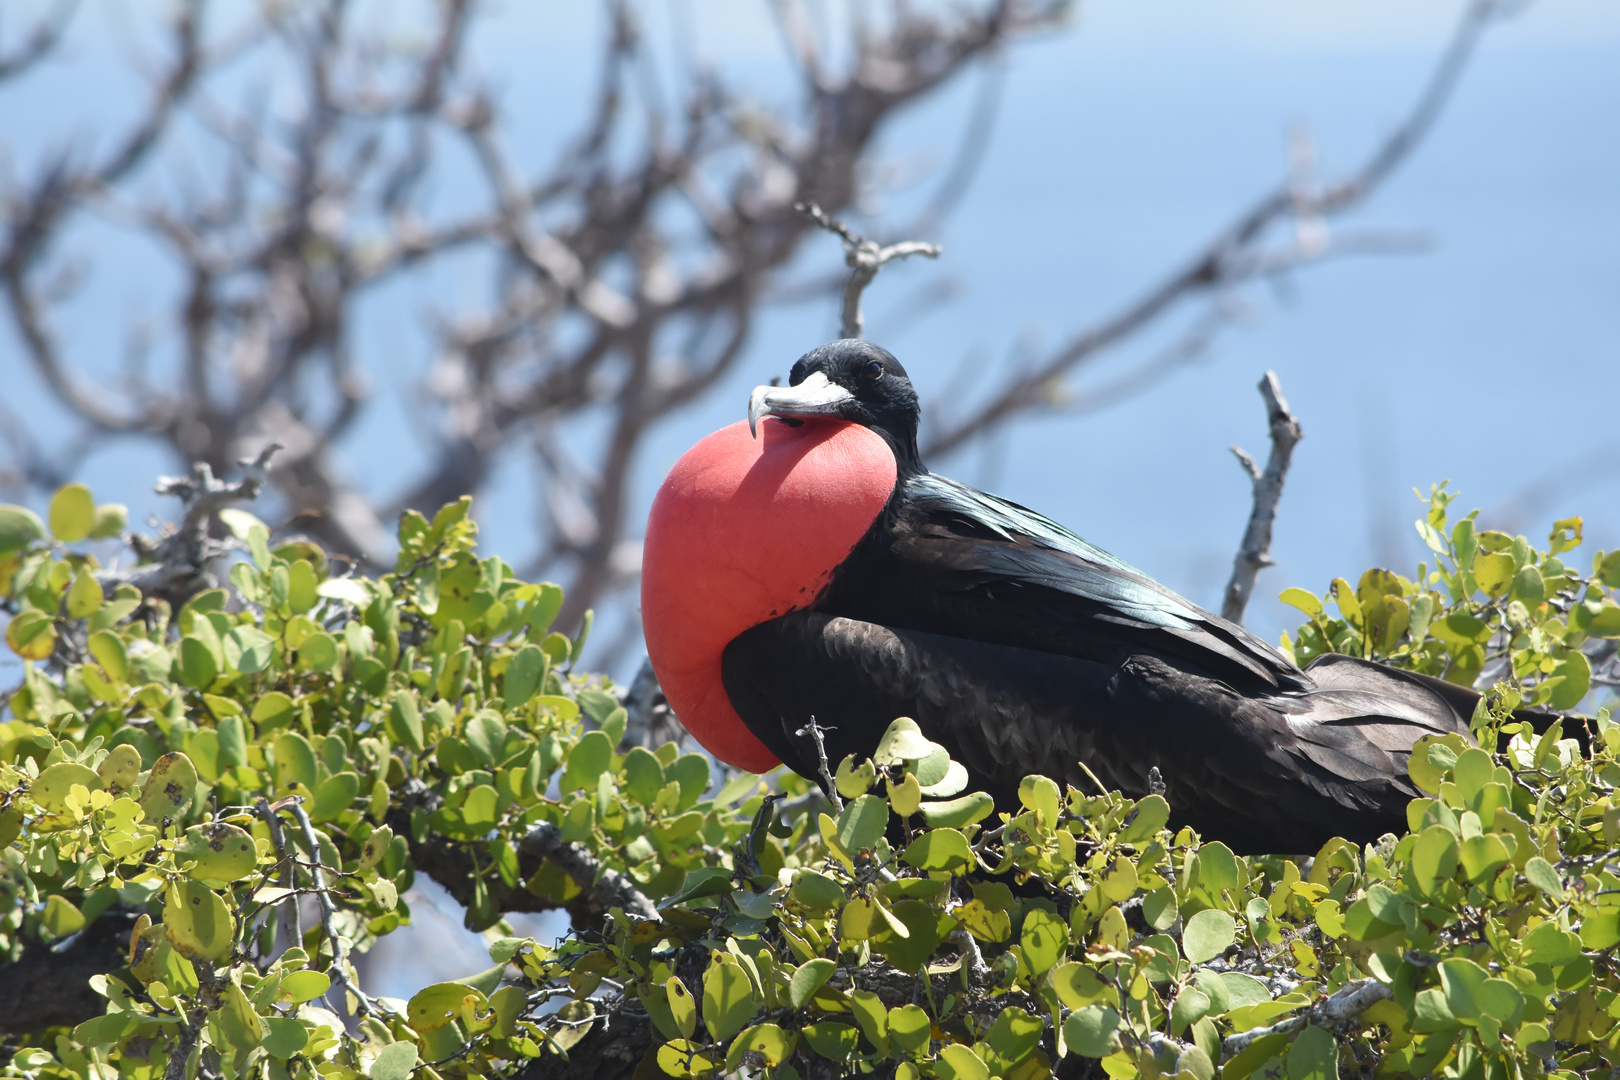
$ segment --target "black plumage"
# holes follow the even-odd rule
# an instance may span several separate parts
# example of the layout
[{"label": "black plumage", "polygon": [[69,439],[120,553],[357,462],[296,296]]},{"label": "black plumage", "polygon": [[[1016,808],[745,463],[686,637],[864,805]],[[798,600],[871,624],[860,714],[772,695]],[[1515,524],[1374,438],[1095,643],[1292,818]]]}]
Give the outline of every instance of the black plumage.
[{"label": "black plumage", "polygon": [[967,767],[974,785],[1011,804],[1020,778],[1034,772],[1088,788],[1080,763],[1133,798],[1147,794],[1149,769],[1159,768],[1176,822],[1244,852],[1307,852],[1336,834],[1360,842],[1403,827],[1405,804],[1418,793],[1406,776],[1410,747],[1423,734],[1467,733],[1473,691],[1346,656],[1324,656],[1305,670],[1243,627],[1213,615],[1034,511],[927,472],[917,452],[918,401],[904,370],[889,353],[865,341],[845,340],[808,353],[793,369],[789,388],[756,390],[750,418],[836,415],[871,428],[887,441],[900,464],[895,489],[883,511],[811,607],[755,626],[731,641],[721,661],[724,690],[750,730],[795,771],[814,777],[818,760],[813,742],[797,733],[813,715],[826,727],[828,756],[869,755],[891,719],[908,715]]}]

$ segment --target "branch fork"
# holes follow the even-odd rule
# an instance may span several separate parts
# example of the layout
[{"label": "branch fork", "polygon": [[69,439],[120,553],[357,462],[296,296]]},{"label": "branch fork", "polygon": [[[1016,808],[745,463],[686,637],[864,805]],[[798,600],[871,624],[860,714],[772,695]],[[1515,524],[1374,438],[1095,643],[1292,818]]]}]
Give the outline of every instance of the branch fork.
[{"label": "branch fork", "polygon": [[1253,507],[1224,596],[1221,615],[1225,618],[1240,625],[1260,571],[1274,564],[1269,554],[1275,518],[1294,447],[1303,436],[1302,428],[1283,397],[1275,373],[1267,371],[1258,387],[1267,407],[1270,431],[1271,451],[1264,470],[1258,468],[1253,458],[1237,446],[1230,448],[1252,483]]},{"label": "branch fork", "polygon": [[939,244],[911,240],[882,245],[853,231],[849,226],[829,216],[817,203],[795,203],[795,210],[811,218],[818,226],[838,236],[843,243],[846,264],[853,272],[845,287],[840,337],[848,339],[862,337],[864,321],[861,309],[861,299],[865,289],[888,262],[917,255],[936,260],[943,250]]}]

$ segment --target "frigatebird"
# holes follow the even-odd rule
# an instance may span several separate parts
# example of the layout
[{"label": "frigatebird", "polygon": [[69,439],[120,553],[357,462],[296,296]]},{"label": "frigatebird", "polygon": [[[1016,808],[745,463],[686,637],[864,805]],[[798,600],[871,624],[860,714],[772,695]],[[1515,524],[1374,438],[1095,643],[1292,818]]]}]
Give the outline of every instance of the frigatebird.
[{"label": "frigatebird", "polygon": [[[1476,694],[1467,688],[1344,655],[1323,655],[1304,668],[1243,627],[1206,611],[1039,513],[928,471],[918,452],[919,399],[904,368],[888,351],[861,339],[844,339],[809,352],[794,364],[787,387],[761,386],[751,394],[748,418],[703,439],[678,462],[655,497],[645,540],[642,599],[648,654],[672,708],[692,734],[721,761],[760,773],[783,762],[803,776],[819,776],[822,749],[835,765],[845,754],[868,757],[892,720],[906,715],[967,768],[971,785],[1014,807],[1020,779],[1035,772],[1086,789],[1094,777],[1132,797],[1146,796],[1156,767],[1176,824],[1245,853],[1311,853],[1333,835],[1361,842],[1405,827],[1405,806],[1418,794],[1405,768],[1413,744],[1423,735],[1467,734]],[[808,728],[813,717],[825,743],[818,749]]]}]

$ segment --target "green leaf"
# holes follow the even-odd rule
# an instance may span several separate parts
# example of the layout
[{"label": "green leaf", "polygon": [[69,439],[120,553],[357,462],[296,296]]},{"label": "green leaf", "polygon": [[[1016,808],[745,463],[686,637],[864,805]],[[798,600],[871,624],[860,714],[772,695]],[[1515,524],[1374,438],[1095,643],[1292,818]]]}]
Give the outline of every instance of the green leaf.
[{"label": "green leaf", "polygon": [[252,836],[244,830],[227,822],[216,821],[194,826],[187,830],[184,842],[176,848],[180,860],[191,860],[195,862],[189,872],[192,877],[207,882],[218,882],[222,886],[249,876],[257,864],[257,848]]},{"label": "green leaf", "polygon": [[931,1036],[931,1021],[926,1011],[916,1005],[906,1005],[890,1009],[888,1017],[888,1030],[892,1047],[913,1055],[921,1055],[927,1052]]},{"label": "green leaf", "polygon": [[752,981],[734,957],[727,953],[714,953],[703,978],[702,1017],[712,1038],[717,1041],[725,1041],[748,1025],[760,1005],[754,994]]},{"label": "green leaf", "polygon": [[1284,590],[1279,595],[1279,600],[1300,610],[1309,618],[1313,619],[1322,614],[1324,610],[1320,599],[1314,594],[1306,590],[1295,587],[1291,587]]},{"label": "green leaf", "polygon": [[880,767],[903,764],[907,760],[921,760],[941,748],[921,734],[919,727],[914,720],[902,717],[892,722],[881,738],[873,755],[873,763]]},{"label": "green leaf", "polygon": [[942,1080],[989,1080],[990,1073],[986,1065],[969,1047],[959,1043],[950,1043],[941,1047],[938,1059],[935,1064],[935,1071]]},{"label": "green leaf", "polygon": [[539,689],[547,669],[547,661],[543,652],[535,645],[527,644],[514,655],[507,668],[503,688],[506,707],[510,709],[518,707],[529,701]]},{"label": "green leaf", "polygon": [[1039,813],[1046,828],[1056,827],[1061,804],[1061,794],[1055,782],[1045,776],[1029,775],[1021,781],[1018,794],[1021,803],[1026,807]]},{"label": "green leaf", "polygon": [[338,648],[335,639],[323,631],[312,634],[299,645],[297,651],[298,666],[306,670],[318,672],[332,671],[338,661]]},{"label": "green leaf", "polygon": [[832,878],[813,870],[805,869],[797,872],[790,886],[789,895],[797,903],[817,911],[829,911],[843,903],[846,898],[844,888]]},{"label": "green leaf", "polygon": [[1539,856],[1533,856],[1525,863],[1524,874],[1528,881],[1560,903],[1564,901],[1565,893],[1556,871],[1546,860]]},{"label": "green leaf", "polygon": [[1450,879],[1457,869],[1459,854],[1456,836],[1448,829],[1439,825],[1433,825],[1421,832],[1413,849],[1411,866],[1418,885],[1426,895],[1433,893],[1439,881]]},{"label": "green leaf", "polygon": [[1238,868],[1235,856],[1224,843],[1216,841],[1205,845],[1198,851],[1197,864],[1199,871],[1198,884],[1213,898],[1219,898],[1223,893],[1238,887]]},{"label": "green leaf", "polygon": [[321,822],[335,819],[351,805],[359,793],[360,779],[356,773],[345,770],[330,777],[315,790],[309,813],[313,821]]},{"label": "green leaf", "polygon": [[1184,925],[1182,944],[1187,959],[1194,964],[1204,963],[1220,955],[1236,940],[1236,922],[1229,913],[1216,909],[1207,909],[1192,916]]},{"label": "green leaf", "polygon": [[296,1004],[317,999],[330,990],[331,980],[329,976],[320,972],[309,970],[298,970],[283,977],[277,991],[277,1001]]},{"label": "green leaf", "polygon": [[199,882],[189,880],[168,885],[163,913],[163,925],[170,944],[179,953],[189,959],[216,962],[224,960],[230,953],[235,933],[235,921],[223,900],[219,895]]},{"label": "green leaf", "polygon": [[1493,598],[1504,594],[1512,583],[1515,571],[1514,561],[1511,555],[1503,553],[1488,553],[1481,551],[1475,557],[1472,564],[1473,577],[1480,588]]},{"label": "green leaf", "polygon": [[772,1023],[765,1023],[751,1027],[742,1033],[733,1044],[731,1054],[739,1055],[751,1052],[759,1055],[767,1067],[776,1067],[786,1061],[792,1054],[797,1041],[795,1035]]},{"label": "green leaf", "polygon": [[181,639],[180,666],[180,680],[184,685],[198,689],[208,689],[218,676],[218,668],[213,652],[203,640],[193,635],[187,635]]},{"label": "green leaf", "polygon": [[409,691],[401,690],[395,694],[389,711],[388,730],[391,737],[419,754],[424,748],[424,732],[416,699]]},{"label": "green leaf", "polygon": [[959,828],[983,820],[995,811],[994,799],[985,792],[976,792],[957,799],[945,802],[926,802],[919,805],[919,811],[928,827],[942,827]]},{"label": "green leaf", "polygon": [[1139,845],[1150,840],[1166,825],[1170,811],[1169,803],[1161,796],[1154,793],[1138,801],[1126,826],[1121,829],[1116,838],[1120,843]]},{"label": "green leaf", "polygon": [[1113,987],[1104,981],[1095,969],[1083,963],[1072,961],[1058,965],[1052,972],[1051,985],[1063,1004],[1072,1009],[1077,1009],[1106,1000],[1115,992]]},{"label": "green leaf", "polygon": [[1333,1035],[1323,1028],[1312,1025],[1305,1028],[1297,1035],[1289,1049],[1286,1062],[1288,1080],[1337,1080],[1339,1073],[1337,1065],[1337,1049]]},{"label": "green leaf", "polygon": [[0,556],[26,548],[30,544],[44,537],[45,533],[44,525],[38,515],[25,507],[11,504],[0,504]]},{"label": "green leaf", "polygon": [[692,995],[681,980],[675,976],[671,976],[665,983],[668,1004],[674,1021],[683,1038],[691,1038],[695,1030],[697,1017],[696,1003]]},{"label": "green leaf", "polygon": [[830,977],[836,968],[835,961],[824,958],[815,958],[805,962],[794,972],[789,985],[789,998],[793,1008],[797,1010],[804,1008],[811,998]]},{"label": "green leaf", "polygon": [[1620,943],[1620,909],[1612,908],[1596,908],[1584,917],[1579,930],[1580,941],[1587,949],[1598,950],[1609,949]]},{"label": "green leaf", "polygon": [[1481,1011],[1506,1027],[1515,1027],[1522,1020],[1525,1002],[1524,995],[1514,984],[1503,978],[1492,977],[1486,979],[1475,991],[1475,997]]},{"label": "green leaf", "polygon": [[41,808],[53,813],[64,811],[72,785],[82,785],[92,791],[101,789],[103,785],[100,776],[86,766],[70,762],[60,762],[44,770],[30,786],[29,795]]},{"label": "green leaf", "polygon": [[859,989],[851,990],[846,999],[851,1012],[860,1028],[879,1053],[887,1055],[890,1050],[888,1035],[888,1013],[879,996],[871,991]]},{"label": "green leaf", "polygon": [[317,782],[317,763],[312,747],[302,734],[295,732],[285,732],[278,736],[273,745],[275,760],[277,790],[285,790],[297,784],[313,789]]},{"label": "green leaf", "polygon": [[81,483],[71,483],[57,490],[50,503],[48,517],[51,533],[56,540],[63,542],[75,542],[88,536],[95,524],[95,505],[89,489]]},{"label": "green leaf", "polygon": [[1031,970],[1032,974],[1038,978],[1064,957],[1069,944],[1067,923],[1051,913],[1041,908],[1033,908],[1026,916],[1021,930],[1020,943],[1024,958]]},{"label": "green leaf", "polygon": [[168,753],[156,760],[141,788],[140,804],[148,822],[157,823],[165,819],[180,820],[190,806],[194,796],[198,778],[196,769],[184,753]]},{"label": "green leaf", "polygon": [[407,1080],[415,1070],[418,1060],[418,1053],[416,1045],[407,1041],[398,1041],[385,1046],[378,1053],[371,1066],[369,1073],[371,1080]]},{"label": "green leaf", "polygon": [[838,840],[845,850],[854,853],[860,850],[873,847],[884,834],[890,812],[887,802],[878,796],[863,795],[847,803],[838,820]]},{"label": "green leaf", "polygon": [[[492,770],[501,758],[506,736],[506,727],[499,715],[490,710],[481,710],[467,722],[464,733],[466,742],[483,765]],[[582,758],[582,767],[576,770],[571,757],[570,768],[578,778],[578,786],[590,786],[606,767],[606,762],[587,775],[588,763]],[[592,751],[598,750],[598,740],[592,743]],[[607,760],[611,760],[611,743],[608,754]]]},{"label": "green leaf", "polygon": [[1101,1058],[1112,1052],[1117,1046],[1117,1032],[1121,1022],[1118,1012],[1110,1006],[1093,1004],[1074,1011],[1063,1024],[1063,1034],[1069,1050],[1083,1057]]},{"label": "green leaf", "polygon": [[959,871],[973,865],[975,860],[970,845],[963,834],[953,829],[939,828],[926,832],[919,836],[906,847],[901,856],[904,861],[921,870]]},{"label": "green leaf", "polygon": [[1464,958],[1450,958],[1439,962],[1439,972],[1447,1006],[1450,1014],[1459,1019],[1477,1019],[1481,1010],[1479,1000],[1483,986],[1489,974],[1475,962]]},{"label": "green leaf", "polygon": [[859,1042],[859,1032],[854,1026],[832,1021],[822,1021],[805,1026],[800,1034],[815,1052],[826,1059],[836,1062],[848,1061],[857,1054]]},{"label": "green leaf", "polygon": [[448,982],[433,984],[417,992],[407,1003],[407,1024],[421,1035],[437,1030],[456,1019],[468,1008],[482,1008],[488,1002],[482,993],[462,983]]},{"label": "green leaf", "polygon": [[626,755],[623,763],[624,791],[644,806],[652,806],[665,781],[663,767],[654,754],[643,747],[638,746],[632,748]]},{"label": "green leaf", "polygon": [[82,569],[75,575],[66,597],[66,606],[69,617],[77,619],[87,618],[99,610],[104,601],[102,588],[88,569]]},{"label": "green leaf", "polygon": [[60,895],[51,894],[48,898],[40,920],[45,928],[54,938],[63,938],[84,928],[87,920],[79,908]]},{"label": "green leaf", "polygon": [[27,660],[44,661],[54,653],[58,638],[52,619],[42,611],[24,610],[11,618],[7,626],[6,635],[7,643],[16,654]]},{"label": "green leaf", "polygon": [[1586,656],[1578,650],[1573,650],[1553,668],[1552,677],[1562,678],[1562,682],[1555,686],[1548,702],[1549,707],[1556,711],[1567,711],[1573,709],[1586,695],[1590,688],[1592,675],[1590,664]]},{"label": "green leaf", "polygon": [[599,776],[609,767],[613,754],[612,742],[606,734],[600,731],[593,731],[584,735],[569,754],[565,782],[572,787],[583,788],[595,788]]}]

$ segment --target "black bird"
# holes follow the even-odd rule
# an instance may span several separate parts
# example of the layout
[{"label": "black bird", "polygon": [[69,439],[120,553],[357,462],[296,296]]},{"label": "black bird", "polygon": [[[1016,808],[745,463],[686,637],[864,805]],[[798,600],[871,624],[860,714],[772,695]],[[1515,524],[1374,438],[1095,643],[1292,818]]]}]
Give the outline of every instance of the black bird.
[{"label": "black bird", "polygon": [[893,718],[908,715],[969,770],[971,785],[1012,806],[1020,779],[1033,772],[1089,790],[1081,763],[1132,798],[1148,794],[1150,769],[1161,773],[1173,820],[1243,852],[1310,853],[1333,835],[1361,843],[1405,827],[1405,804],[1419,794],[1406,775],[1410,749],[1422,735],[1467,734],[1476,694],[1466,688],[1343,655],[1324,655],[1302,670],[1266,641],[1193,603],[1036,512],[929,472],[918,454],[918,397],[901,363],[879,346],[849,338],[811,351],[794,364],[788,388],[760,387],[751,396],[748,429],[760,428],[758,443],[739,424],[710,436],[677,465],[658,496],[648,529],[642,597],[650,656],[678,715],[718,757],[760,771],[778,759],[805,777],[819,776],[818,749],[802,729],[817,717],[833,765],[846,754],[869,755]]}]

